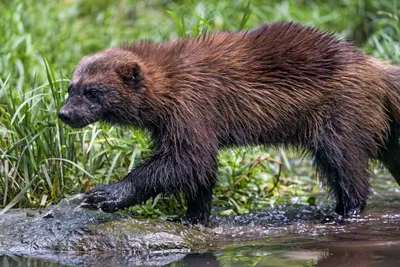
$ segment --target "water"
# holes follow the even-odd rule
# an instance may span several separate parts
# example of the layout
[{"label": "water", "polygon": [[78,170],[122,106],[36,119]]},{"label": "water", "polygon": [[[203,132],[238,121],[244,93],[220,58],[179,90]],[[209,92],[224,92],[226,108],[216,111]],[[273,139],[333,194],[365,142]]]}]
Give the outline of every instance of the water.
[{"label": "water", "polygon": [[[399,243],[385,242],[369,242],[361,246],[359,244],[345,241],[344,243],[338,243],[327,246],[325,248],[318,246],[317,242],[313,244],[309,244],[307,249],[271,249],[267,246],[258,245],[211,253],[195,253],[186,255],[184,258],[172,263],[165,265],[157,265],[160,266],[208,266],[212,267],[227,266],[291,266],[296,267],[313,266],[336,267],[340,266],[359,267],[376,267],[380,266],[391,267],[400,266],[400,247]],[[125,265],[115,264],[86,264],[83,262],[79,262],[73,265],[66,265],[39,259],[29,258],[17,256],[0,256],[0,266],[5,267],[23,266],[48,267],[53,266],[55,267],[62,266],[158,266],[156,265],[137,265],[134,261]]]},{"label": "water", "polygon": [[[143,258],[121,254],[117,255],[109,255],[105,254],[97,255],[73,253],[54,253],[33,255],[29,257],[0,255],[0,267],[33,266],[37,267],[46,266],[161,266],[283,266],[321,266],[328,267],[332,266],[367,267],[383,266],[388,267],[400,266],[400,210],[394,211],[378,205],[372,205],[372,209],[362,216],[344,220],[322,220],[314,214],[313,220],[304,221],[302,218],[281,224],[275,222],[276,216],[269,217],[270,212],[262,212],[252,215],[214,221],[214,231],[219,237],[215,242],[199,249],[199,253],[162,255],[151,258]],[[284,217],[284,210],[274,212]],[[390,207],[395,206],[391,200]]]}]

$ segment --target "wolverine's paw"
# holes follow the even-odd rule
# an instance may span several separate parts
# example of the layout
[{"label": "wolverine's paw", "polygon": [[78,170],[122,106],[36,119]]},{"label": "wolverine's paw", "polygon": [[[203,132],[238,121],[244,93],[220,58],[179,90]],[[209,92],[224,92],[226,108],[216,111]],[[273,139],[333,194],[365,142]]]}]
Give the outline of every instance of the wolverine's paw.
[{"label": "wolverine's paw", "polygon": [[131,202],[132,193],[124,190],[123,185],[116,183],[117,184],[102,185],[86,193],[84,201],[81,206],[92,209],[100,209],[106,212],[113,212],[130,206],[132,201]]},{"label": "wolverine's paw", "polygon": [[185,217],[183,218],[167,218],[166,220],[170,222],[179,223],[183,225],[189,226],[192,225],[199,225],[208,226],[208,221],[204,220],[200,220],[195,218]]},{"label": "wolverine's paw", "polygon": [[346,218],[347,217],[354,217],[358,215],[363,211],[366,204],[365,205],[365,202],[357,205],[353,205],[352,207],[346,207],[345,209],[344,205],[338,204],[337,205],[335,209],[335,212],[340,215]]}]

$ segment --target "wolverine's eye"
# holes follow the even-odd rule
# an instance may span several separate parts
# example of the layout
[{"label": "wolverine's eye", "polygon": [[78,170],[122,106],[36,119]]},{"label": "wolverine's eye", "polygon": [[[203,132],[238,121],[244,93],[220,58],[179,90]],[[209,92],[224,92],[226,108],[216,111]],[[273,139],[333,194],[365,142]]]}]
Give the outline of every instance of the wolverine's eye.
[{"label": "wolverine's eye", "polygon": [[99,93],[99,91],[95,89],[90,89],[86,91],[85,94],[88,98],[94,99],[98,97]]}]

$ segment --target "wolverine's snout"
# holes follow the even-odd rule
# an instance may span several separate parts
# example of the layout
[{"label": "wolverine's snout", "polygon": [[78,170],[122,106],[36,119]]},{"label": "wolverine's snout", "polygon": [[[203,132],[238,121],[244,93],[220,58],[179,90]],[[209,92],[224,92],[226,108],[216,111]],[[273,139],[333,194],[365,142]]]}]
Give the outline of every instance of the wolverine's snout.
[{"label": "wolverine's snout", "polygon": [[58,115],[61,120],[66,124],[74,128],[82,128],[95,121],[92,119],[91,121],[89,118],[85,118],[85,116],[84,111],[80,110],[79,111],[75,108],[72,108],[67,104],[61,108]]},{"label": "wolverine's snout", "polygon": [[65,123],[69,124],[68,122],[72,121],[71,120],[71,112],[68,110],[64,108],[62,108],[59,113],[58,115],[61,120]]}]

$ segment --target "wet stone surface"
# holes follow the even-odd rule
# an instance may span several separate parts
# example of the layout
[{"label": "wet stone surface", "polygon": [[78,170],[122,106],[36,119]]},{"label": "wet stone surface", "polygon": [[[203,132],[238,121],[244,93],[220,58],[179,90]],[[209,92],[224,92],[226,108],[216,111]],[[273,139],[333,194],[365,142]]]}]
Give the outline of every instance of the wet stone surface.
[{"label": "wet stone surface", "polygon": [[65,266],[170,266],[251,266],[400,266],[400,195],[396,193],[383,195],[375,193],[366,210],[362,215],[344,220],[334,215],[330,208],[295,205],[276,207],[272,209],[243,216],[221,217],[214,219],[209,228],[199,226],[191,227],[160,220],[138,220],[123,212],[111,214],[79,208],[81,196],[74,196],[41,213],[34,210],[13,210],[0,217],[0,266]]},{"label": "wet stone surface", "polygon": [[34,210],[14,210],[0,217],[0,254],[25,255],[59,261],[69,264],[76,264],[76,262],[90,262],[98,259],[112,262],[117,258],[134,258],[142,264],[156,262],[164,263],[182,257],[190,251],[189,245],[204,241],[211,234],[203,232],[198,228],[187,227],[169,222],[150,221],[146,220],[139,221],[132,218],[125,212],[110,214],[84,209],[79,206],[83,198],[79,195],[61,201],[58,205],[42,213]]}]

